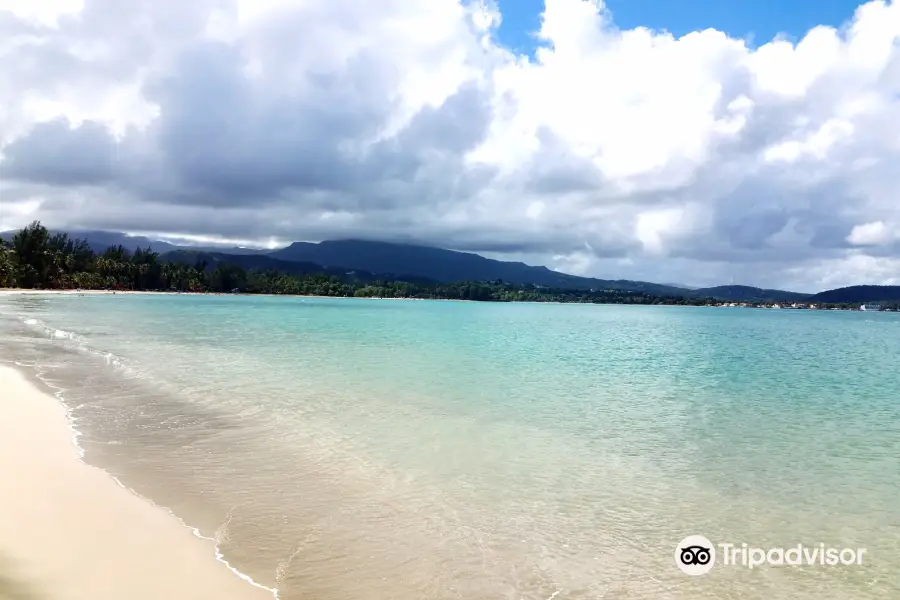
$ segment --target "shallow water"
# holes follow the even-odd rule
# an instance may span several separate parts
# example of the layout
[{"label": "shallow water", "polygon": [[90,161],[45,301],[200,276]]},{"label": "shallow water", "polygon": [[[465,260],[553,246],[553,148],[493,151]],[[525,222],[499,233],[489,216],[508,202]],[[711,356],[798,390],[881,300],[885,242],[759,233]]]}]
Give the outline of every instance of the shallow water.
[{"label": "shallow water", "polygon": [[[29,365],[60,393],[76,423],[85,457],[218,541],[223,559],[283,599],[641,599],[899,598],[900,579],[900,315],[674,307],[588,306],[210,296],[73,296],[0,296],[0,358]],[[752,570],[718,565],[705,577],[687,577],[673,565],[674,546],[688,534],[759,547],[804,545],[867,548],[862,566],[766,567]]]}]

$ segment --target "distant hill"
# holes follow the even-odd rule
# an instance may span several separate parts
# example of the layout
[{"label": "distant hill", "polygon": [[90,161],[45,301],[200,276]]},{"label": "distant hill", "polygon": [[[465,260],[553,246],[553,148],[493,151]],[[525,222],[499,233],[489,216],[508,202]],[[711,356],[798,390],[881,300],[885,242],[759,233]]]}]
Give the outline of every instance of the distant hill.
[{"label": "distant hill", "polygon": [[608,289],[638,291],[659,295],[685,295],[686,289],[646,282],[623,280],[605,280],[574,276],[551,270],[543,266],[532,266],[519,262],[508,262],[491,259],[475,254],[419,245],[357,240],[339,240],[316,243],[296,242],[285,248],[269,253],[270,257],[287,261],[305,261],[332,267],[336,266],[398,276],[414,276],[425,277],[442,282],[451,282],[471,280],[502,280],[509,283],[538,285],[554,288],[581,289]]},{"label": "distant hill", "polygon": [[810,295],[801,293],[771,289],[764,289],[755,287],[738,285],[726,285],[692,290],[691,294],[697,297],[709,297],[725,301],[738,302],[797,302],[809,300]]},{"label": "distant hill", "polygon": [[[205,261],[209,270],[213,270],[218,263],[237,265],[247,270],[273,270],[281,273],[293,275],[302,275],[323,273],[336,276],[344,280],[348,280],[368,282],[387,278],[383,275],[369,272],[338,267],[328,267],[315,263],[303,261],[287,261],[279,260],[267,255],[248,255],[180,249],[162,254],[160,258],[168,262],[194,265],[199,261]],[[413,283],[434,283],[434,280],[422,277],[390,277],[394,280],[405,281]]]},{"label": "distant hill", "polygon": [[218,245],[210,246],[175,246],[181,250],[187,250],[208,252],[225,254],[230,255],[266,255],[272,251],[268,249],[262,249],[242,247],[230,247]]},{"label": "distant hill", "polygon": [[[50,230],[50,234],[65,233],[71,238],[85,240],[95,253],[101,253],[111,246],[116,246],[120,245],[131,251],[139,247],[145,249],[149,246],[153,251],[161,253],[179,249],[179,247],[170,243],[141,236],[130,236],[123,233],[110,231]],[[0,238],[11,239],[17,231],[5,231],[0,233]]]},{"label": "distant hill", "polygon": [[[95,253],[101,253],[111,246],[116,246],[120,245],[131,251],[137,248],[145,249],[149,246],[154,252],[163,253],[184,249],[232,254],[247,254],[251,255],[266,254],[271,250],[235,247],[231,248],[219,246],[181,246],[167,242],[142,236],[133,236],[118,232],[98,230],[51,230],[50,234],[67,233],[70,238],[85,240]],[[11,239],[15,231],[0,232],[0,238]]]},{"label": "distant hill", "polygon": [[864,303],[893,302],[900,301],[900,286],[886,286],[862,285],[846,287],[825,291],[814,295],[809,298],[811,302],[834,303]]},{"label": "distant hill", "polygon": [[675,288],[679,288],[687,290],[694,290],[701,289],[696,286],[692,286],[679,283],[666,282],[662,282],[661,285],[663,285]]},{"label": "distant hill", "polygon": [[[65,231],[70,237],[87,241],[88,245],[97,253],[101,253],[111,246],[116,246],[120,245],[131,251],[139,247],[145,249],[149,247],[155,252],[162,253],[178,249],[178,246],[164,241],[156,240],[141,236],[129,236],[120,232],[98,231],[75,231]],[[60,232],[51,230],[54,234]]]},{"label": "distant hill", "polygon": [[[206,260],[212,269],[217,262],[229,262],[247,269],[271,269],[290,274],[326,273],[359,281],[390,279],[414,282],[503,281],[515,284],[527,284],[557,289],[634,291],[660,296],[708,297],[731,302],[777,302],[868,303],[900,301],[900,286],[855,286],[826,291],[815,295],[737,285],[731,285],[693,289],[685,286],[628,280],[608,280],[570,275],[541,266],[490,259],[476,254],[420,245],[360,240],[340,240],[317,243],[296,242],[285,248],[273,251],[249,248],[212,246],[183,246],[142,236],[130,236],[120,232],[89,230],[69,230],[70,237],[85,239],[95,252],[101,253],[110,246],[121,245],[129,250],[149,247],[166,260],[193,264],[199,259]],[[10,239],[15,231],[0,232],[0,237]]]},{"label": "distant hill", "polygon": [[[148,247],[161,254],[173,252],[204,252],[214,255],[268,257],[277,261],[306,263],[324,266],[329,272],[359,271],[399,280],[411,281],[420,280],[446,282],[481,280],[500,280],[517,284],[529,284],[562,289],[602,289],[636,291],[665,296],[683,296],[689,293],[687,289],[668,285],[628,280],[607,280],[581,277],[553,271],[543,266],[532,266],[519,262],[498,261],[475,254],[419,245],[355,240],[326,241],[319,243],[296,242],[285,248],[273,251],[244,248],[228,248],[205,246],[179,246],[168,242],[108,231],[69,230],[65,232],[74,238],[85,239],[95,252],[101,253],[111,246],[121,245],[129,250]],[[265,261],[258,263],[231,260],[248,268],[268,268]],[[271,267],[285,271],[285,265]],[[6,232],[5,236],[10,237],[15,232]]]},{"label": "distant hill", "polygon": [[206,261],[208,270],[214,269],[217,263],[227,263],[237,265],[247,269],[273,269],[286,274],[302,274],[322,272],[322,266],[315,263],[283,261],[272,258],[266,255],[247,255],[181,248],[161,254],[161,259],[168,262],[188,264],[193,265],[200,261]]}]

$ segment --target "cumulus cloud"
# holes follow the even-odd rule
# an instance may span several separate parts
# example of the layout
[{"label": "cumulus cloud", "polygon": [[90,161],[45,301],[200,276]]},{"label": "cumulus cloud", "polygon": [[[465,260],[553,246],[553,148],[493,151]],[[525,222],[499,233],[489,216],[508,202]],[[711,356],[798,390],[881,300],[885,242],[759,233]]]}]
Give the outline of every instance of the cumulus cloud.
[{"label": "cumulus cloud", "polygon": [[816,27],[795,43],[777,38],[756,48],[712,29],[678,37],[646,29],[620,30],[600,0],[546,0],[533,57],[520,56],[498,44],[495,33],[502,16],[494,3],[471,0],[387,0],[373,4],[347,0],[133,0],[43,0],[27,3],[0,0],[0,227],[9,228],[38,217],[50,226],[111,229],[257,241],[358,237],[411,240],[533,262],[598,277],[627,277],[701,285],[731,282],[812,290],[848,283],[889,283],[899,271],[897,182],[900,74],[900,4],[873,1],[861,6],[843,28]]},{"label": "cumulus cloud", "polygon": [[882,245],[897,237],[883,221],[875,221],[870,223],[854,226],[847,238],[848,242],[854,245],[861,246]]}]

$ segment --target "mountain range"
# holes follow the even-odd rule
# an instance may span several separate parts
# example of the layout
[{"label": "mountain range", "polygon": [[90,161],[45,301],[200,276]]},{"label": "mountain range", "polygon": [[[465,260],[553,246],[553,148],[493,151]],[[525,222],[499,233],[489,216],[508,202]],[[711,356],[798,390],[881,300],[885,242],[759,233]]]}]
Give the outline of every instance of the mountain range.
[{"label": "mountain range", "polygon": [[[448,282],[472,280],[502,280],[509,283],[535,285],[550,288],[636,291],[662,296],[708,297],[731,302],[872,302],[900,300],[900,286],[855,286],[813,294],[735,285],[700,288],[631,280],[609,280],[571,275],[552,270],[546,267],[491,259],[476,254],[420,245],[351,239],[327,241],[317,243],[295,242],[286,247],[273,250],[216,246],[182,246],[141,236],[132,236],[117,232],[71,230],[66,232],[72,237],[83,239],[98,253],[111,246],[121,245],[130,250],[140,247],[158,252],[164,260],[193,263],[203,259],[211,266],[219,262],[235,263],[246,269],[271,269],[292,274],[323,272],[343,276],[352,272],[355,278],[364,280],[385,279]],[[3,232],[0,237],[10,238],[10,232]]]}]

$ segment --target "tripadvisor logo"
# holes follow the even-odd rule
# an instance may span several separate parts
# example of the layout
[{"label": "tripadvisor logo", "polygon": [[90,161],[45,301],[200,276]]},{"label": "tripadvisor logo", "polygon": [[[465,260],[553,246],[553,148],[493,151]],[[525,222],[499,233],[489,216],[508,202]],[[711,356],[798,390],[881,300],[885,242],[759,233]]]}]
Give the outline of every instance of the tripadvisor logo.
[{"label": "tripadvisor logo", "polygon": [[713,544],[705,537],[701,535],[691,535],[682,540],[675,548],[675,564],[685,573],[693,576],[707,574],[715,564],[716,556],[716,550]]},{"label": "tripadvisor logo", "polygon": [[675,563],[682,572],[691,576],[703,575],[709,572],[717,562],[724,566],[738,566],[750,569],[766,566],[823,566],[827,567],[861,565],[866,548],[843,548],[829,547],[822,543],[812,546],[798,544],[788,547],[759,548],[745,544],[722,543],[715,545],[707,538],[701,535],[692,535],[685,538],[676,546],[674,554]]}]

